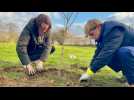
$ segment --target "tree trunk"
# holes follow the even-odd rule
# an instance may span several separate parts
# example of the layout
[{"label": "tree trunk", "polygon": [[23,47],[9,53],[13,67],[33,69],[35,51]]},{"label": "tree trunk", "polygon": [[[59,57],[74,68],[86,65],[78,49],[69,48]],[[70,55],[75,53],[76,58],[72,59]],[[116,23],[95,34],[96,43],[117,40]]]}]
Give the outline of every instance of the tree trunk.
[{"label": "tree trunk", "polygon": [[64,54],[64,43],[61,47],[61,55],[63,58]]}]

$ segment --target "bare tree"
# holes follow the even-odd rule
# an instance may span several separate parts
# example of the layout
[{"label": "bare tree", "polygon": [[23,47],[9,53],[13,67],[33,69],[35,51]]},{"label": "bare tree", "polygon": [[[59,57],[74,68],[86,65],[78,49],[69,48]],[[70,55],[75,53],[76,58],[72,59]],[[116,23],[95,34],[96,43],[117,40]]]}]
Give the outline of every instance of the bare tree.
[{"label": "bare tree", "polygon": [[53,41],[56,41],[61,45],[65,44],[64,43],[66,38],[68,38],[72,37],[72,34],[70,32],[66,33],[65,32],[64,28],[61,28],[56,31],[52,33],[55,35],[53,35],[52,38]]},{"label": "bare tree", "polygon": [[17,40],[18,36],[18,28],[16,24],[14,23],[0,23],[0,31],[1,37],[0,38],[0,42],[7,42],[11,41],[15,42]]},{"label": "bare tree", "polygon": [[[18,37],[18,26],[14,23],[9,23],[6,25],[8,29],[7,30],[10,37],[9,42],[11,40],[12,41],[16,41]],[[11,37],[12,37],[12,38],[11,39]]]},{"label": "bare tree", "polygon": [[72,25],[76,19],[78,15],[78,12],[74,13],[75,12],[62,12],[60,13],[64,21],[64,30],[62,34],[63,36],[62,35],[63,39],[62,38],[63,41],[61,53],[62,57],[64,56],[64,45],[65,37],[68,35],[66,34],[70,32],[68,32]]},{"label": "bare tree", "polygon": [[12,32],[13,33],[17,33],[18,32],[18,28],[16,24],[14,23],[9,23],[6,25],[8,28],[8,32],[11,33]]}]

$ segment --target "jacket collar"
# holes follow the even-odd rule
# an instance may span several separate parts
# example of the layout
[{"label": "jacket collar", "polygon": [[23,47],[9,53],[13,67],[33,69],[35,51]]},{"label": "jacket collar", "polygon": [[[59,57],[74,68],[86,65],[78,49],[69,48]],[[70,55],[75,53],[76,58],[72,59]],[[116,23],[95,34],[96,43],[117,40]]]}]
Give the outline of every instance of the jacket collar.
[{"label": "jacket collar", "polygon": [[97,42],[101,42],[102,40],[103,35],[104,31],[104,24],[101,24],[101,27],[100,36],[98,40],[95,41]]}]

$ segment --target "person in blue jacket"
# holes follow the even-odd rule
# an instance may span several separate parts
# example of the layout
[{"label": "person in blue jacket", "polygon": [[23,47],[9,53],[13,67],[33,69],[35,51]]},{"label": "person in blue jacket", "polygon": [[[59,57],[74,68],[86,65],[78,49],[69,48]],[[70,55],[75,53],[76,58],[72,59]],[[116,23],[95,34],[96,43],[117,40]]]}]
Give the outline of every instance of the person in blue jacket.
[{"label": "person in blue jacket", "polygon": [[92,75],[102,68],[106,65],[113,69],[113,70],[117,72],[122,71],[123,74],[126,78],[128,82],[129,86],[134,86],[134,29],[131,27],[119,22],[115,21],[106,21],[102,23],[101,21],[96,19],[92,19],[87,22],[85,26],[85,33],[87,37],[89,36],[95,40],[97,44],[97,48],[88,69],[87,69],[86,73],[82,74],[81,78],[80,76],[80,81],[86,80],[90,80]]}]

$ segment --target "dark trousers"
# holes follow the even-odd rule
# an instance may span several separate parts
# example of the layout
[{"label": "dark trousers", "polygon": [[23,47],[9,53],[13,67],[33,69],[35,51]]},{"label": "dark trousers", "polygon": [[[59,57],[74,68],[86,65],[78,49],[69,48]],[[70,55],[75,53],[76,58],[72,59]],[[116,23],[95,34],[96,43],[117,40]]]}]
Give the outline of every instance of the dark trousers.
[{"label": "dark trousers", "polygon": [[129,84],[134,84],[134,47],[130,46],[125,46],[127,47],[122,47],[118,49],[114,56],[112,60],[108,65],[109,66],[114,70],[117,72],[120,71],[122,71],[123,75],[127,78]]}]

